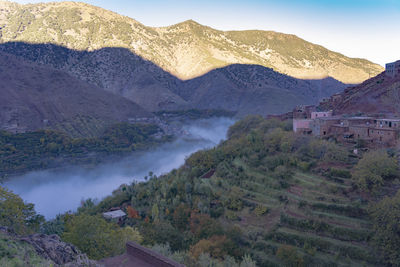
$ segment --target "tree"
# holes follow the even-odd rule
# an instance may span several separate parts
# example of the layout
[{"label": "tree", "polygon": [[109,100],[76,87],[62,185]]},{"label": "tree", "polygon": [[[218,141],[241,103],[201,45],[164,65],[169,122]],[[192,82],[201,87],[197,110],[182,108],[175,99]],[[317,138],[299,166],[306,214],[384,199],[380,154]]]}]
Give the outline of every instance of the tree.
[{"label": "tree", "polygon": [[158,205],[155,203],[152,208],[152,217],[153,221],[158,222],[159,220],[159,212]]},{"label": "tree", "polygon": [[200,255],[205,254],[210,254],[214,258],[223,259],[227,255],[235,250],[236,247],[232,240],[225,236],[221,236],[215,235],[210,238],[201,240],[190,248],[190,252],[194,258],[198,259]]},{"label": "tree", "polygon": [[34,205],[30,203],[25,204],[23,200],[19,196],[4,188],[0,186],[0,225],[9,227],[19,234],[29,234],[38,231],[40,227],[44,221],[44,217],[35,213]]},{"label": "tree", "polygon": [[137,230],[128,226],[121,229],[117,224],[107,222],[100,216],[92,216],[85,214],[81,214],[79,215],[73,215],[66,219],[65,230],[62,235],[62,239],[67,242],[74,244],[83,252],[93,259],[99,259],[124,253],[125,247],[125,243],[128,241],[134,241],[140,243],[142,242],[142,238]]},{"label": "tree", "polygon": [[288,245],[283,245],[277,250],[276,255],[284,264],[284,266],[293,267],[300,267],[304,266],[304,262],[303,258],[299,255],[298,254],[297,249],[293,247]]},{"label": "tree", "polygon": [[189,219],[190,213],[191,211],[189,207],[182,203],[175,209],[175,210],[172,217],[173,217],[173,223],[175,227],[182,231],[187,229],[187,228],[189,224]]},{"label": "tree", "polygon": [[223,234],[223,230],[219,222],[213,219],[207,214],[202,214],[194,212],[191,213],[190,222],[190,229],[196,238],[207,238],[213,235]]},{"label": "tree", "polygon": [[137,210],[130,206],[128,206],[127,209],[128,218],[136,219],[140,219],[139,212]]},{"label": "tree", "polygon": [[400,193],[400,189],[395,196],[391,198],[387,197],[375,204],[371,206],[369,210],[371,217],[373,221],[374,235],[373,239],[379,250],[383,253],[384,259],[389,265],[397,266],[400,262]]},{"label": "tree", "polygon": [[376,191],[383,185],[385,181],[395,179],[393,178],[399,177],[399,171],[397,162],[395,158],[391,157],[384,151],[380,150],[381,151],[373,151],[365,154],[363,158],[359,161],[355,168],[353,175],[353,179],[359,188],[365,191]]}]

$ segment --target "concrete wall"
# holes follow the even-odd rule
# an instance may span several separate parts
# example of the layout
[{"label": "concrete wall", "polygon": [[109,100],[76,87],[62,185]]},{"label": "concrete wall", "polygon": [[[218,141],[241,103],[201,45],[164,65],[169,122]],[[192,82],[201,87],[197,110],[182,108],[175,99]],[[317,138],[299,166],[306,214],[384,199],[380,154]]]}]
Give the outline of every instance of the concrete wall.
[{"label": "concrete wall", "polygon": [[333,125],[341,123],[339,119],[326,119],[328,120],[321,118],[319,119],[317,118],[310,123],[310,127],[312,130],[312,134],[315,136],[326,136],[331,134],[331,129]]},{"label": "concrete wall", "polygon": [[296,134],[298,131],[298,129],[305,129],[310,128],[310,123],[313,121],[309,119],[293,119],[293,130]]}]

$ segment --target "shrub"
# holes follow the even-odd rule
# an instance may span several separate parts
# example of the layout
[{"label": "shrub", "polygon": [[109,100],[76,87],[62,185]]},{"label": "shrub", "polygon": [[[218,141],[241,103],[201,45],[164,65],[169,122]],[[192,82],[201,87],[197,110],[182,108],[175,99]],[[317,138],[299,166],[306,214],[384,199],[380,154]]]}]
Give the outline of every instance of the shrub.
[{"label": "shrub", "polygon": [[267,213],[268,209],[266,206],[262,205],[257,205],[255,209],[254,208],[254,212],[257,216],[261,216]]},{"label": "shrub", "polygon": [[299,255],[295,247],[284,245],[280,247],[279,248],[276,253],[277,258],[278,258],[283,262],[285,266],[295,267],[299,267],[304,266],[304,262],[303,258]]},{"label": "shrub", "polygon": [[362,159],[358,163],[355,167],[354,171],[353,176],[354,181],[359,188],[364,191],[368,191],[375,192],[383,185],[386,180],[392,180],[399,177],[399,169],[398,164],[395,158],[391,157],[384,151],[371,151],[373,152],[366,153]]},{"label": "shrub", "polygon": [[125,245],[127,241],[141,242],[142,238],[138,231],[128,226],[121,229],[117,224],[107,222],[100,216],[92,216],[85,214],[79,215],[72,215],[66,219],[65,228],[62,238],[65,242],[71,243],[75,245],[83,252],[93,259],[99,259],[122,254],[125,250]]},{"label": "shrub", "polygon": [[400,191],[398,191],[396,195],[391,198],[387,197],[375,204],[370,207],[370,213],[373,221],[374,237],[375,244],[382,253],[383,253],[384,259],[388,265],[397,266],[400,261],[400,223]]},{"label": "shrub", "polygon": [[44,221],[43,216],[36,214],[34,209],[34,205],[29,203],[25,204],[23,200],[19,196],[4,188],[0,186],[0,225],[9,227],[19,234],[29,234],[38,231],[41,225]]}]

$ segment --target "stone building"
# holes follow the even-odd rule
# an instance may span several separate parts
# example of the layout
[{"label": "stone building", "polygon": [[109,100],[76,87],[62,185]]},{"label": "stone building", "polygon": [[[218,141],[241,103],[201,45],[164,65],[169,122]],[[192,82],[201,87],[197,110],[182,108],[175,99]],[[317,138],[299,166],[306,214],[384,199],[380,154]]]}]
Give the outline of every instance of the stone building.
[{"label": "stone building", "polygon": [[380,118],[363,116],[365,117],[356,116],[352,117],[340,116],[333,116],[332,111],[324,112],[318,112],[314,111],[308,112],[303,109],[296,108],[293,112],[298,114],[297,118],[293,118],[293,128],[294,132],[298,133],[323,137],[332,137],[341,142],[345,142],[354,143],[360,140],[364,141],[365,145],[372,147],[393,147],[400,144],[400,119],[396,118]]},{"label": "stone building", "polygon": [[295,133],[311,134],[310,126],[312,113],[316,111],[316,107],[314,106],[297,106],[293,111],[293,129]]},{"label": "stone building", "polygon": [[398,61],[386,64],[385,74],[388,76],[393,77],[400,76],[400,60],[398,60]]}]

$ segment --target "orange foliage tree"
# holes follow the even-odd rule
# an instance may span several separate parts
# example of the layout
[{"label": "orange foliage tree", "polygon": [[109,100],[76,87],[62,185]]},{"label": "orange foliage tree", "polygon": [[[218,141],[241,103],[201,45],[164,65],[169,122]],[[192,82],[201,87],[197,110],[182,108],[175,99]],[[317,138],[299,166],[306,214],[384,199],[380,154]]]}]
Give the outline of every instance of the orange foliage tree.
[{"label": "orange foliage tree", "polygon": [[135,219],[139,219],[140,218],[139,213],[137,210],[130,206],[128,206],[127,209],[127,213],[129,218]]},{"label": "orange foliage tree", "polygon": [[193,245],[190,249],[190,253],[191,253],[193,257],[197,259],[202,253],[208,253],[214,258],[223,259],[227,254],[235,249],[235,244],[228,238],[225,236],[215,235],[208,239],[204,239],[200,240],[197,244]]}]

